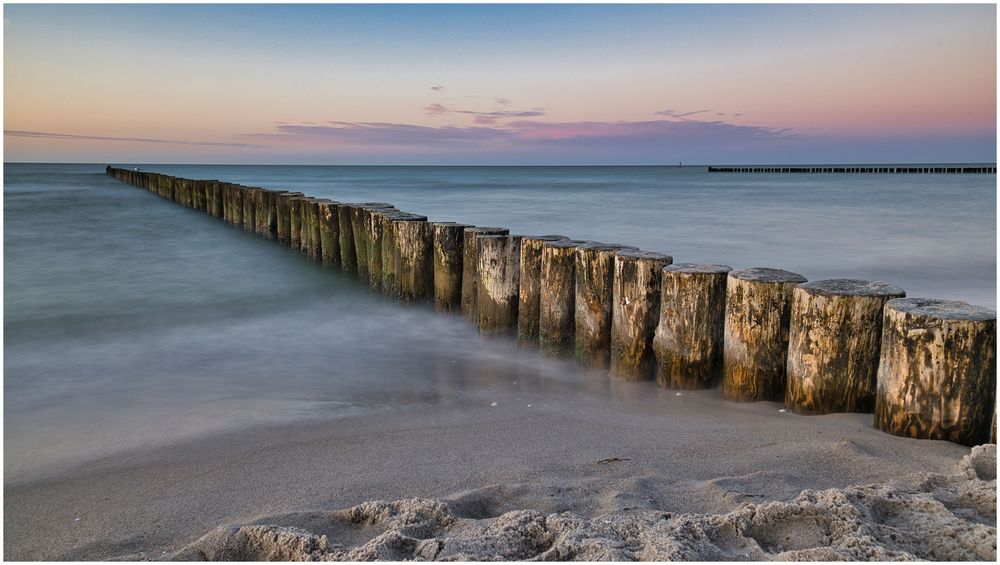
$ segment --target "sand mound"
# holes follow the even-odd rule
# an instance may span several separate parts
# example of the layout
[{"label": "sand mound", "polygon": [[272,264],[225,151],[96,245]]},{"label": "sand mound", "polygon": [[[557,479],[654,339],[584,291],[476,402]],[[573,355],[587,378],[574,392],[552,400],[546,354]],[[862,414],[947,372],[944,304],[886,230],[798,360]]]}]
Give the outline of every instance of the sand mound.
[{"label": "sand mound", "polygon": [[974,447],[951,474],[925,474],[896,485],[869,485],[817,491],[804,490],[791,502],[745,503],[724,514],[675,514],[645,510],[612,513],[588,519],[569,512],[545,515],[534,510],[518,510],[487,518],[459,518],[447,503],[420,499],[369,502],[338,512],[293,514],[264,519],[255,524],[217,528],[175,555],[174,559],[199,560],[785,560],[996,560],[996,445]]}]

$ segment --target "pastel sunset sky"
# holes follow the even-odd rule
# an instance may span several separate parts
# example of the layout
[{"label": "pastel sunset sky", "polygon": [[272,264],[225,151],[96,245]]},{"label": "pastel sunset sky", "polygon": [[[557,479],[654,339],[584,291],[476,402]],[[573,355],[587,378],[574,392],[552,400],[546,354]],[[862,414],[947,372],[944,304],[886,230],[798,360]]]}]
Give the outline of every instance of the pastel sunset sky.
[{"label": "pastel sunset sky", "polygon": [[994,162],[996,153],[996,9],[994,5],[641,5],[637,6],[341,5],[270,6],[264,5],[5,5],[4,10],[4,161],[132,163],[435,164],[670,164],[934,162]]}]

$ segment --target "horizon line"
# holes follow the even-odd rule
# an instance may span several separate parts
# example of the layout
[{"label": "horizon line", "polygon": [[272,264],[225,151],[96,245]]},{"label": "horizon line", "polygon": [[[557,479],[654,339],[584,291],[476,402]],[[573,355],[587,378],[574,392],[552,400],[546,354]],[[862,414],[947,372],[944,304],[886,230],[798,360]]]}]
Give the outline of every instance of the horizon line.
[{"label": "horizon line", "polygon": [[[616,164],[612,163],[604,164],[480,164],[387,164],[359,163],[355,164],[329,163],[296,164],[292,163],[174,163],[134,162],[130,165],[163,166],[242,166],[265,167],[434,167],[582,167],[656,167],[677,168],[720,167],[789,167],[812,166],[857,166],[861,167],[895,165],[904,166],[951,165],[996,165],[997,161],[944,161],[910,162],[885,161],[881,162],[825,162],[780,163],[692,164]],[[114,166],[114,163],[94,161],[3,161],[4,165],[36,164],[43,165],[81,165]]]}]

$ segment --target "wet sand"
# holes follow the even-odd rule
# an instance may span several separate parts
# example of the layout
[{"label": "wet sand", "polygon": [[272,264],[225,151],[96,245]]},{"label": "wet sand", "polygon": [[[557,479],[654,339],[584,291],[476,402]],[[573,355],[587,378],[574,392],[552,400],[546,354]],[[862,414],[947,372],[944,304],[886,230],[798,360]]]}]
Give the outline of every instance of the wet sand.
[{"label": "wet sand", "polygon": [[[256,532],[269,540],[284,539],[293,547],[309,549],[309,533],[330,535],[324,543],[340,549],[316,555],[328,558],[493,557],[528,558],[559,545],[551,541],[505,554],[468,545],[492,530],[582,537],[597,522],[646,531],[663,516],[704,515],[698,521],[733,512],[752,515],[761,503],[795,501],[804,490],[842,489],[851,485],[888,484],[921,492],[936,477],[965,476],[961,462],[971,449],[950,443],[899,438],[871,429],[872,415],[795,416],[773,403],[736,404],[722,401],[719,390],[677,393],[657,389],[652,383],[606,383],[603,394],[525,393],[495,390],[454,405],[412,408],[333,420],[256,428],[148,450],[133,450],[67,470],[47,479],[5,484],[4,545],[6,559],[145,559],[217,557],[291,557],[282,553],[239,553],[259,542],[242,546],[214,529],[256,522],[279,527]],[[995,557],[995,471],[979,483],[974,504],[967,495],[954,495],[969,508],[952,511],[976,537],[964,545]],[[350,553],[380,536],[400,540],[399,518],[413,515],[437,525],[421,526],[424,537],[451,540],[426,554],[386,552]],[[792,532],[764,554],[745,547],[714,558],[772,558],[788,546],[830,544],[830,539]],[[374,500],[391,501],[416,498],[441,501],[444,511],[431,502],[406,502],[409,513],[368,505],[348,516],[328,513]],[[667,556],[713,558],[712,554],[606,553],[552,554],[548,557],[618,558]],[[696,547],[718,547],[718,541],[692,534],[688,541]],[[982,499],[983,488],[993,493],[992,501]],[[536,525],[548,516],[549,528]]]}]

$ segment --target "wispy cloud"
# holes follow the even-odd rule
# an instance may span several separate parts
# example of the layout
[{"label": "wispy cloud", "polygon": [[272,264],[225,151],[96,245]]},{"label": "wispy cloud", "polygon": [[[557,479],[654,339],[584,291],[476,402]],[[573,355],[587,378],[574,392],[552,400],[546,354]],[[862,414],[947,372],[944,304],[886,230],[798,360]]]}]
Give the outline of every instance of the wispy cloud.
[{"label": "wispy cloud", "polygon": [[261,145],[242,143],[203,141],[179,140],[108,136],[71,134],[20,130],[4,130],[4,135],[13,137],[36,138],[64,140],[108,141],[121,142],[146,143],[178,145],[206,146],[252,148],[257,148]]},{"label": "wispy cloud", "polygon": [[426,126],[400,123],[331,121],[323,125],[279,125],[274,132],[247,134],[250,138],[265,139],[280,143],[284,142],[341,146],[413,146],[473,149],[478,148],[524,148],[534,146],[570,148],[583,146],[632,147],[681,147],[694,144],[707,146],[790,139],[798,135],[788,129],[735,125],[719,121],[709,121],[658,119],[657,120],[601,122],[594,121],[550,122],[527,120],[512,121],[500,126]]},{"label": "wispy cloud", "polygon": [[457,109],[438,103],[432,103],[425,107],[424,110],[426,115],[439,115],[456,114],[472,116],[475,123],[483,125],[492,125],[501,119],[534,117],[538,117],[546,115],[545,109],[539,108],[521,111],[515,110],[505,110],[481,111]]},{"label": "wispy cloud", "polygon": [[685,112],[678,112],[674,110],[670,109],[666,109],[655,113],[655,115],[669,117],[677,119],[684,119],[695,115],[714,111],[709,109],[704,110],[700,110]]},{"label": "wispy cloud", "polygon": [[443,85],[437,84],[439,85],[434,85],[430,87],[430,90],[438,92],[442,92],[446,90],[446,87]]}]

